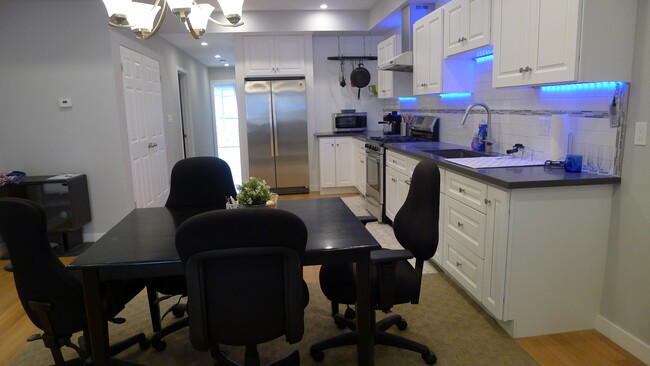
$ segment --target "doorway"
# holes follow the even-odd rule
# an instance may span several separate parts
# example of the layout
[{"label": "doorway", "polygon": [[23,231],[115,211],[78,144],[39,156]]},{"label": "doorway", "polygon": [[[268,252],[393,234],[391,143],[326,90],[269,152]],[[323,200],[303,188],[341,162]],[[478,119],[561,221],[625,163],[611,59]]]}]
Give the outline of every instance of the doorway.
[{"label": "doorway", "polygon": [[239,123],[236,93],[236,85],[234,81],[230,82],[219,81],[212,84],[213,88],[214,111],[217,152],[217,156],[228,163],[231,169],[235,185],[242,185],[242,175],[240,145],[239,132]]},{"label": "doorway", "polygon": [[182,138],[183,158],[186,158],[194,156],[193,138],[190,113],[191,109],[189,104],[190,98],[188,87],[188,72],[182,68],[178,68],[178,77],[180,120],[181,136]]}]

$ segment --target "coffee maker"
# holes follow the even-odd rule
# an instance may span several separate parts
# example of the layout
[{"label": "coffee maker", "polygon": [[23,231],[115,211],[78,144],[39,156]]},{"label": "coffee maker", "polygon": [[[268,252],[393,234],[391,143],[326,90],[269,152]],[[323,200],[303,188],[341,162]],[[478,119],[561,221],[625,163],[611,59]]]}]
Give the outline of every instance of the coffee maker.
[{"label": "coffee maker", "polygon": [[401,115],[397,114],[397,111],[393,111],[383,117],[383,121],[379,122],[380,124],[384,124],[383,131],[384,135],[400,134],[401,130],[402,119]]}]

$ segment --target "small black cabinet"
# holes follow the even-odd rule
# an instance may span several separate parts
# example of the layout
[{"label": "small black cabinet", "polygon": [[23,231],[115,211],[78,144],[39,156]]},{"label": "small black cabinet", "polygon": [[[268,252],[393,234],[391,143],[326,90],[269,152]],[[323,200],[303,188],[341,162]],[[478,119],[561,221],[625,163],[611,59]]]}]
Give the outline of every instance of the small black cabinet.
[{"label": "small black cabinet", "polygon": [[88,191],[87,178],[85,174],[54,176],[28,176],[18,185],[8,185],[0,187],[0,197],[15,197],[29,199],[42,206],[46,214],[47,219],[48,233],[50,241],[59,244],[59,252],[66,252],[83,242],[82,235],[82,229],[84,225],[91,221],[91,215]]}]

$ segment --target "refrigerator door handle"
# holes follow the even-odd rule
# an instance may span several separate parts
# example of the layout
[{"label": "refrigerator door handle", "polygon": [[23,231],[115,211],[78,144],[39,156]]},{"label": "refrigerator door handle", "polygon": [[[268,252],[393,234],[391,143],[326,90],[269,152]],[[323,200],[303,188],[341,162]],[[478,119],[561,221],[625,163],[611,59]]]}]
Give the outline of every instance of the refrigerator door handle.
[{"label": "refrigerator door handle", "polygon": [[277,157],[276,152],[277,146],[276,139],[275,116],[275,112],[273,107],[271,94],[269,92],[269,130],[271,154],[272,157]]},{"label": "refrigerator door handle", "polygon": [[277,122],[277,113],[276,109],[274,105],[272,105],[272,117],[271,121],[272,127],[272,139],[271,139],[273,154],[274,157],[278,157],[279,155],[278,139]]}]

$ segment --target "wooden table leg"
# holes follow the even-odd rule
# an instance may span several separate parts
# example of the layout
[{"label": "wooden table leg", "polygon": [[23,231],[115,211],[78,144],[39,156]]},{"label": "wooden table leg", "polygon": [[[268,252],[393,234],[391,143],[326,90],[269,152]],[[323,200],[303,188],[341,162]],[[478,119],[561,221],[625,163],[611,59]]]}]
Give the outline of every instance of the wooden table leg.
[{"label": "wooden table leg", "polygon": [[86,313],[88,325],[88,335],[92,352],[93,364],[96,366],[104,366],[109,364],[109,347],[107,318],[102,305],[102,300],[101,285],[97,271],[88,269],[82,271],[82,276]]},{"label": "wooden table leg", "polygon": [[370,273],[370,252],[366,257],[356,263],[356,268],[357,300],[356,306],[357,314],[357,325],[358,343],[357,347],[358,365],[363,366],[370,366],[374,365],[374,334],[373,309],[371,304]]}]

